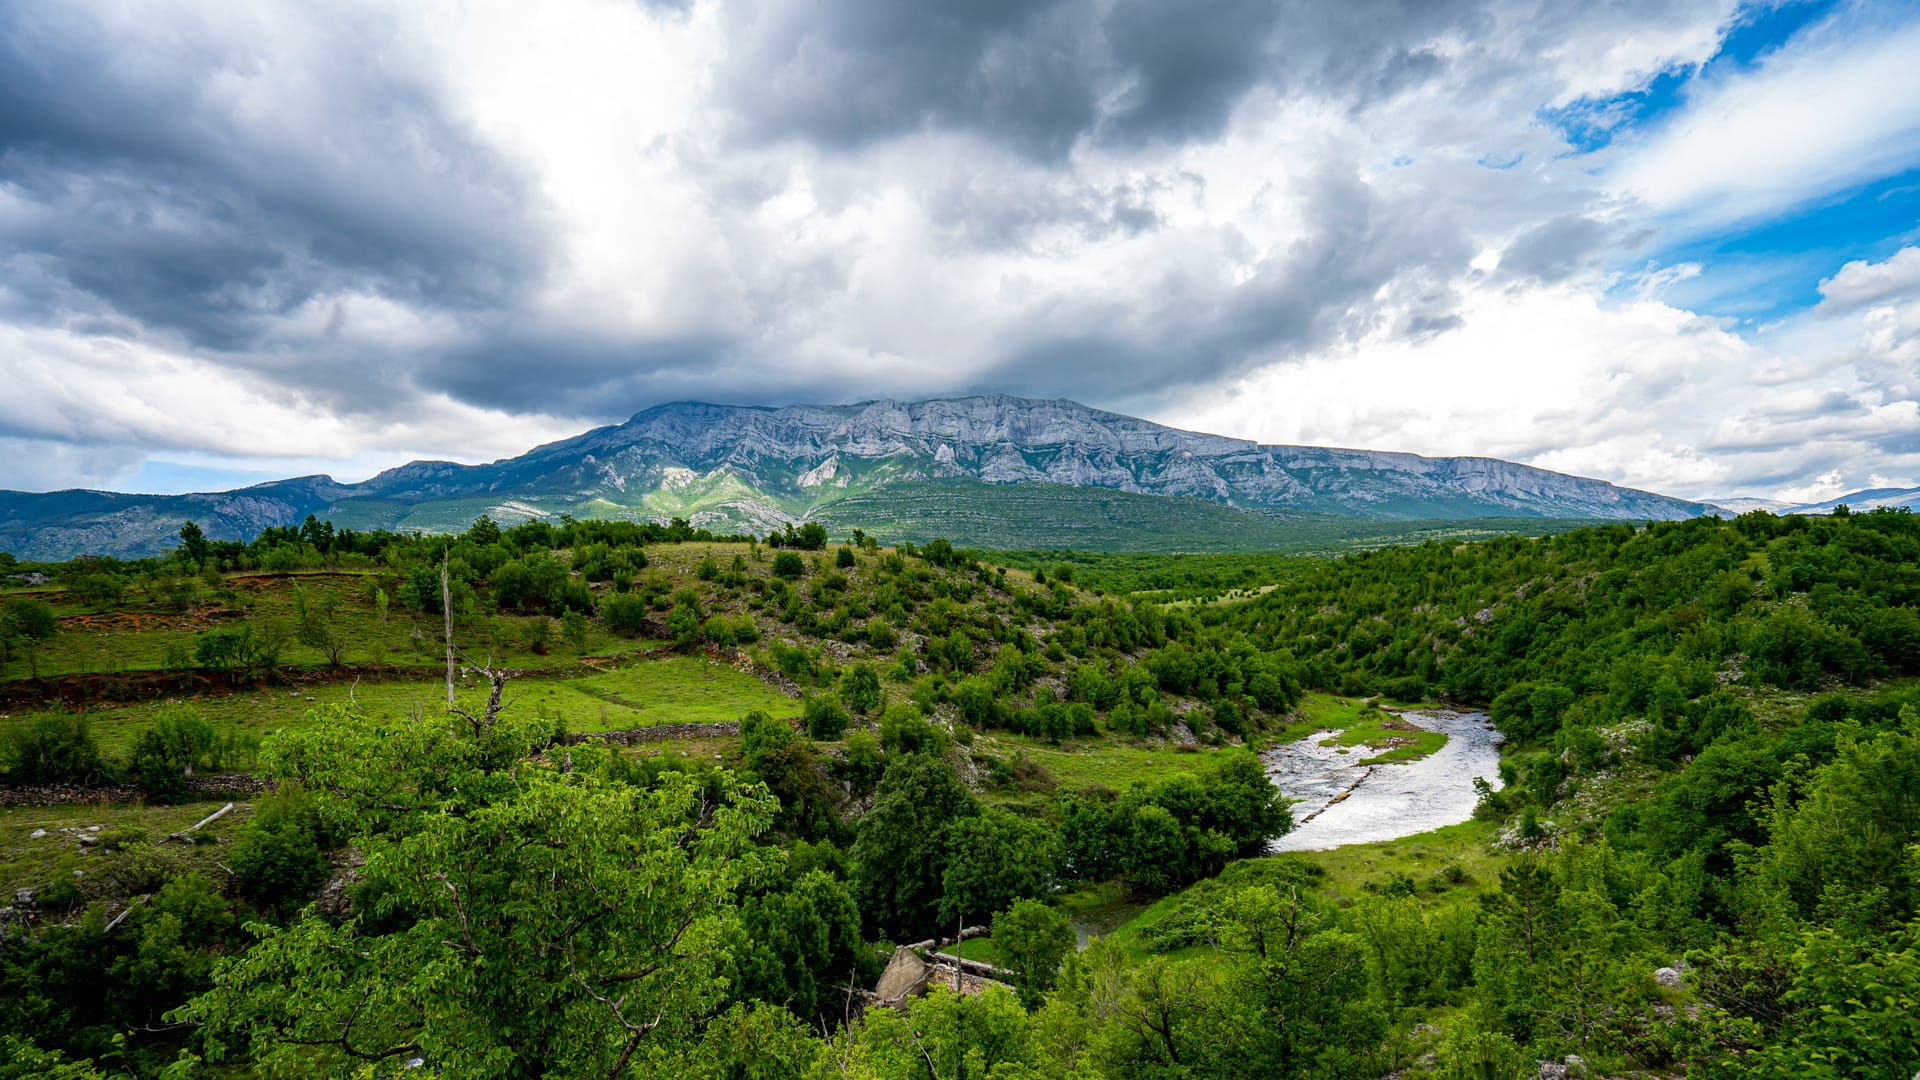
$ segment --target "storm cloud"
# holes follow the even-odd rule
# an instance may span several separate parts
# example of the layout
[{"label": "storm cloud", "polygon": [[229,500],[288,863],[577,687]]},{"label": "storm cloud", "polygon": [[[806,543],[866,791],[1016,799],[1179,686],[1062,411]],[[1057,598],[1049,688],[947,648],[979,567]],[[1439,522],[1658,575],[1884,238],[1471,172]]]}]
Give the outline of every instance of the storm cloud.
[{"label": "storm cloud", "polygon": [[[1830,270],[1822,316],[1777,332],[1785,349],[1816,351],[1771,360],[1701,348],[1693,312],[1639,308],[1682,271],[1646,261],[1679,222],[1611,179],[1631,172],[1634,137],[1576,147],[1573,132],[1625,126],[1619,100],[1709,59],[1745,12],[1714,1],[1535,6],[1512,0],[910,2],[785,0],[666,3],[232,5],[175,0],[137,10],[99,2],[0,7],[0,373],[42,403],[0,407],[1,487],[115,484],[155,455],[197,466],[360,473],[416,455],[481,460],[678,398],[773,404],[991,391],[1069,397],[1166,421],[1231,426],[1235,435],[1461,453],[1398,411],[1335,403],[1300,422],[1248,405],[1261,391],[1352,356],[1423,356],[1495,396],[1514,384],[1457,349],[1501,309],[1556,310],[1576,291],[1623,341],[1666,333],[1673,358],[1581,408],[1553,396],[1509,403],[1514,416],[1576,418],[1539,437],[1490,438],[1483,452],[1546,455],[1610,479],[1694,493],[1782,476],[1783,439],[1809,439],[1808,468],[1826,472],[1838,439],[1898,472],[1913,455],[1882,430],[1900,418],[1910,262],[1876,250]],[[1659,395],[1710,385],[1731,400],[1691,426],[1678,472],[1626,452],[1571,453],[1555,437],[1632,446],[1615,428],[1661,423]],[[1770,412],[1768,386],[1804,383],[1829,422]],[[1364,397],[1368,389],[1315,382],[1315,393]]]}]

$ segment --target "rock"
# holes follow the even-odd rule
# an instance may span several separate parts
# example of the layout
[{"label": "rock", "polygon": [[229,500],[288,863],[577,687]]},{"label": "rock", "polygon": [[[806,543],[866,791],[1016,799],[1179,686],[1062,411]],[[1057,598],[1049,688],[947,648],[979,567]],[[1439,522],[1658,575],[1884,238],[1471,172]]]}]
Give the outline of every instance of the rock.
[{"label": "rock", "polygon": [[1575,1054],[1569,1054],[1564,1060],[1568,1077],[1578,1080],[1584,1080],[1589,1074],[1587,1064],[1582,1056]]},{"label": "rock", "polygon": [[49,831],[44,828],[38,828],[29,835],[29,839],[39,839],[49,835]]},{"label": "rock", "polygon": [[98,845],[101,839],[96,835],[91,833],[83,833],[78,838],[79,844],[84,847],[90,847]]},{"label": "rock", "polygon": [[36,897],[36,890],[24,887],[16,890],[14,897],[16,904],[23,907],[32,906]]},{"label": "rock", "polygon": [[895,1004],[925,991],[932,970],[931,966],[910,950],[903,947],[897,947],[875,987],[874,993],[883,1003]]},{"label": "rock", "polygon": [[1682,972],[1672,967],[1661,967],[1654,972],[1654,980],[1659,987],[1670,989],[1678,989],[1684,986],[1684,978]]},{"label": "rock", "polygon": [[1547,1061],[1538,1061],[1537,1080],[1568,1080],[1569,1074],[1567,1067],[1559,1062]]}]

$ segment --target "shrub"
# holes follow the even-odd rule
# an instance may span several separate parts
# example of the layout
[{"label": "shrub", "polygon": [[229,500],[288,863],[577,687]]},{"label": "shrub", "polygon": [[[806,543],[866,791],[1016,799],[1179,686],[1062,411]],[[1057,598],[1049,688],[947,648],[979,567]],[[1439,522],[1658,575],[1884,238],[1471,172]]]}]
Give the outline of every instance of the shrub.
[{"label": "shrub", "polygon": [[815,695],[806,699],[802,710],[809,737],[817,740],[830,741],[839,739],[850,724],[850,717],[846,709],[833,697],[826,695]]},{"label": "shrub", "polygon": [[945,748],[945,740],[942,733],[925,720],[914,706],[902,704],[886,708],[879,723],[881,745],[888,754],[913,754],[917,753],[938,754]]},{"label": "shrub", "polygon": [[105,773],[103,760],[84,717],[61,712],[42,716],[10,732],[4,751],[8,776],[13,783],[84,784],[103,778]]},{"label": "shrub", "polygon": [[230,860],[240,894],[255,903],[269,908],[308,895],[327,879],[330,867],[321,848],[318,814],[310,799],[293,792],[264,799],[253,817],[240,831]]},{"label": "shrub", "polygon": [[600,606],[601,613],[609,629],[624,635],[633,636],[644,630],[649,605],[642,595],[630,592],[611,594],[603,599]]}]

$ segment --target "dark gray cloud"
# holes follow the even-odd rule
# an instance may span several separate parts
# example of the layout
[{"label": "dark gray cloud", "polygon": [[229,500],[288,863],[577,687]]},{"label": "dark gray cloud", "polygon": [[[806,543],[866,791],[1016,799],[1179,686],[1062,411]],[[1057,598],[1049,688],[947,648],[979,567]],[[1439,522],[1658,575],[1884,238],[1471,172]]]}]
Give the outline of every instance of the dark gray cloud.
[{"label": "dark gray cloud", "polygon": [[825,5],[806,0],[764,0],[728,6],[737,46],[723,75],[726,97],[753,137],[800,140],[840,151],[928,129],[967,131],[1035,157],[1059,157],[1084,136],[1112,143],[1179,142],[1216,137],[1241,99],[1258,86],[1358,105],[1378,101],[1419,86],[1447,68],[1433,41],[1444,33],[1471,35],[1488,24],[1476,0],[1357,0],[1339,4],[1261,0],[1152,0],[937,3],[926,0],[853,0]]},{"label": "dark gray cloud", "polygon": [[24,205],[1,237],[18,281],[50,303],[91,296],[105,309],[212,350],[238,350],[258,341],[264,319],[331,292],[362,290],[430,307],[470,309],[498,303],[544,271],[540,199],[524,175],[462,127],[410,63],[393,27],[378,18],[318,17],[266,41],[251,36],[238,16],[229,27],[182,18],[132,51],[82,5],[0,6],[0,185]]},{"label": "dark gray cloud", "polygon": [[1611,237],[1608,227],[1594,219],[1577,214],[1568,214],[1542,223],[1521,234],[1503,253],[1500,263],[1501,274],[1512,278],[1554,283],[1591,268],[1607,254]]},{"label": "dark gray cloud", "polygon": [[769,0],[730,7],[734,53],[723,79],[727,97],[757,137],[801,139],[837,149],[937,126],[977,130],[1037,155],[1058,156],[1096,118],[1092,29],[1085,6],[1069,0],[982,0],[954,5],[915,0],[861,0],[824,4],[793,0]]},{"label": "dark gray cloud", "polygon": [[1374,307],[1365,301],[1399,282],[1413,288],[1415,334],[1431,334],[1456,323],[1446,282],[1474,254],[1468,236],[1444,214],[1391,204],[1355,176],[1330,169],[1311,187],[1307,214],[1317,225],[1312,232],[1259,260],[1245,280],[1229,285],[1218,277],[1168,270],[1146,281],[1140,295],[1046,311],[1044,320],[1026,327],[1026,340],[994,372],[994,383],[1019,385],[1028,392],[1109,399],[1117,395],[1136,400],[1172,388],[1212,385],[1276,358],[1308,352],[1374,328]]},{"label": "dark gray cloud", "polygon": [[[1537,118],[1576,89],[1602,99],[1636,80],[1635,58],[1718,25],[1720,0],[1626,0],[1543,6],[1507,0],[638,0],[519,23],[522,9],[166,0],[145,13],[100,0],[0,5],[0,380],[31,373],[47,395],[82,367],[109,398],[123,363],[145,379],[97,423],[77,389],[60,409],[0,409],[0,439],[45,447],[43,476],[86,476],[127,467],[131,445],[243,452],[313,415],[316,437],[261,453],[320,456],[315,440],[347,431],[371,447],[459,453],[479,409],[503,432],[617,418],[670,398],[772,403],[991,391],[1060,396],[1161,416],[1183,395],[1224,393],[1238,377],[1279,364],[1302,370],[1363,341],[1389,348],[1474,334],[1487,297],[1576,290],[1638,243],[1635,217]],[[251,427],[164,423],[192,411],[193,394],[151,405],[177,372],[214,388],[227,413],[258,405],[272,420]],[[1642,410],[1698,389],[1671,373],[1636,375],[1623,399]],[[1860,358],[1884,389],[1913,368],[1900,346]],[[1469,269],[1476,254],[1505,245],[1491,277]]]}]

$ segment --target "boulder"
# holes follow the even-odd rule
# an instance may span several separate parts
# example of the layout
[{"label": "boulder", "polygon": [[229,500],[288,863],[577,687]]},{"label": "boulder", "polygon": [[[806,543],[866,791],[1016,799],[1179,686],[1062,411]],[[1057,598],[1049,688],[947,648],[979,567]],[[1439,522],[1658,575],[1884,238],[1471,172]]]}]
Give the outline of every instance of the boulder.
[{"label": "boulder", "polygon": [[874,994],[884,1004],[896,1004],[925,991],[933,968],[913,952],[905,947],[897,947],[875,987]]},{"label": "boulder", "polygon": [[1684,984],[1684,978],[1682,972],[1672,967],[1661,967],[1654,972],[1654,980],[1659,987],[1670,989],[1680,989]]}]

